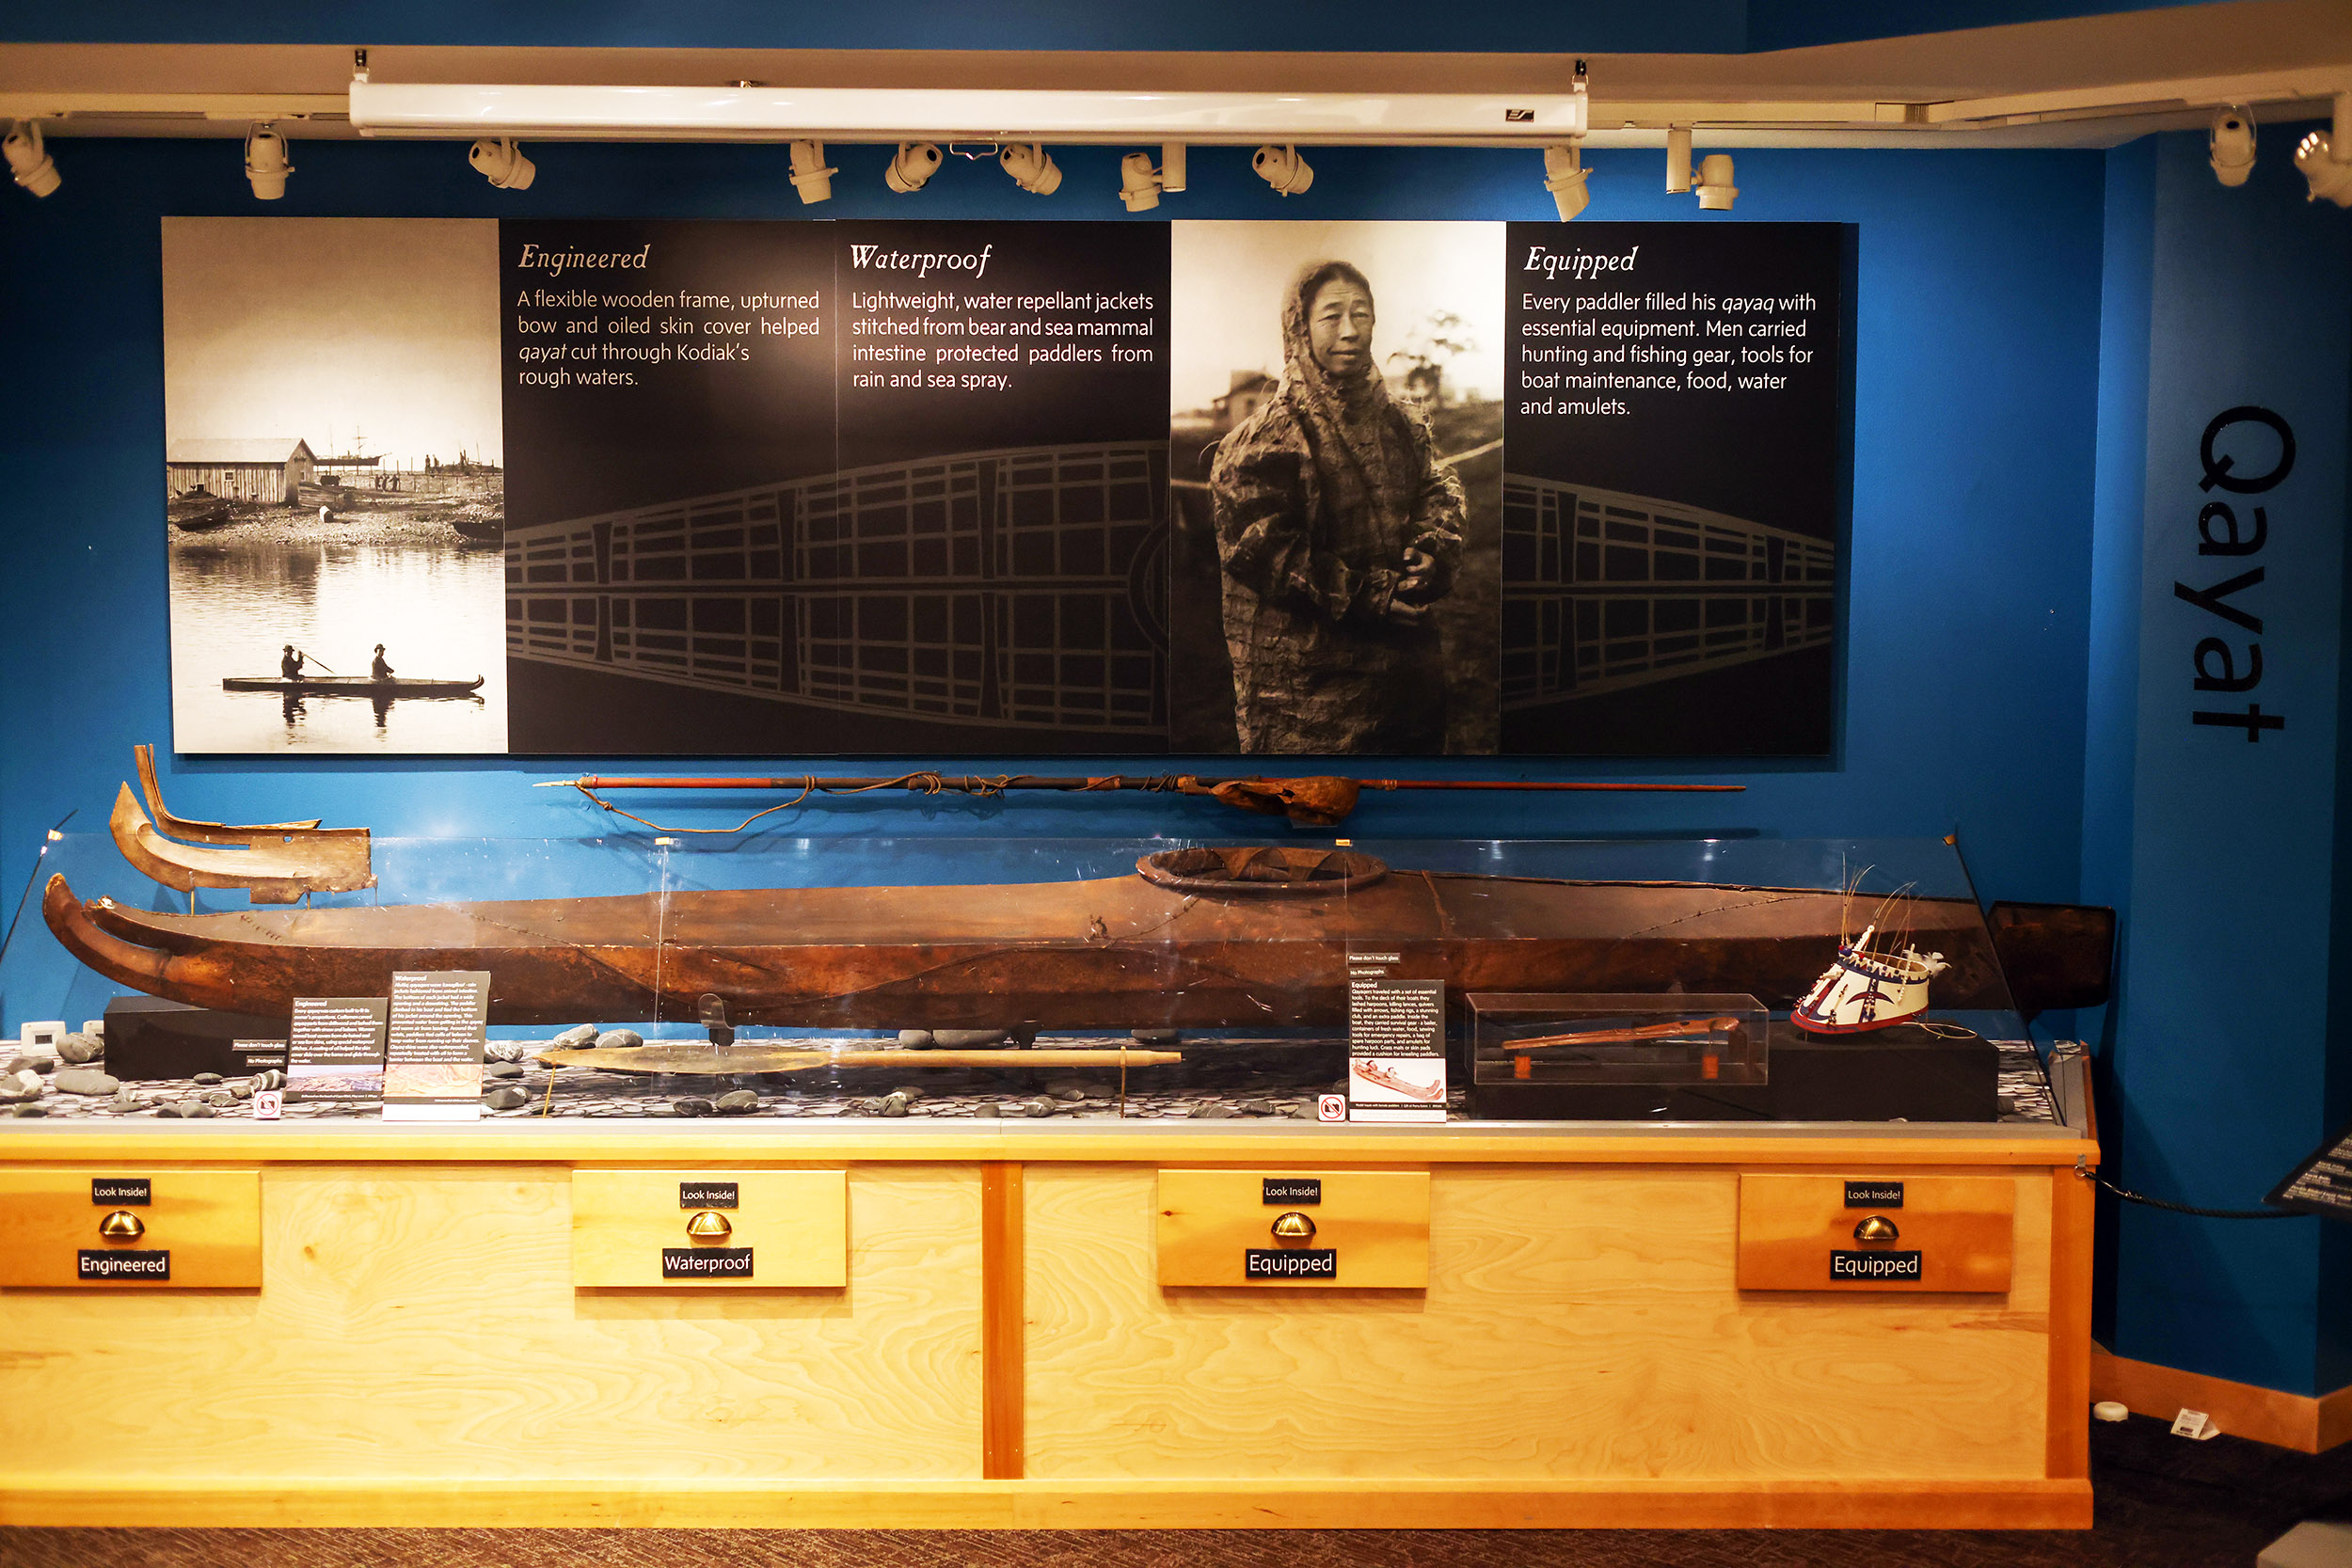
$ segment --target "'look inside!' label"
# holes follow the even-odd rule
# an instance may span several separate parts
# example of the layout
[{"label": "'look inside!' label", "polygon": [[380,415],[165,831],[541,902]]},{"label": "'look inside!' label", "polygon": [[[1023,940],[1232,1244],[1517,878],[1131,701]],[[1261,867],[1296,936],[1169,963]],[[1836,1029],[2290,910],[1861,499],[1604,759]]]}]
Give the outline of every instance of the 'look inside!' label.
[{"label": "'look inside!' label", "polygon": [[682,1182],[679,1188],[679,1205],[680,1209],[736,1209],[739,1205],[739,1184],[735,1182]]},{"label": "'look inside!' label", "polygon": [[91,1200],[94,1205],[110,1206],[150,1206],[151,1202],[151,1180],[148,1179],[100,1178],[91,1180]]},{"label": "'look inside!' label", "polygon": [[1830,1275],[1834,1281],[1865,1280],[1919,1280],[1922,1276],[1922,1253],[1918,1251],[1858,1251],[1832,1250]]},{"label": "'look inside!' label", "polygon": [[746,1278],[754,1276],[754,1248],[662,1248],[662,1277],[667,1278]]},{"label": "'look inside!' label", "polygon": [[1336,1249],[1246,1249],[1245,1276],[1251,1279],[1316,1278],[1336,1278]]},{"label": "'look inside!' label", "polygon": [[1262,1203],[1268,1205],[1319,1205],[1321,1196],[1321,1180],[1317,1178],[1263,1178]]},{"label": "'look inside!' label", "polygon": [[79,1250],[77,1275],[84,1279],[137,1279],[168,1280],[170,1276],[170,1254],[168,1250]]},{"label": "'look inside!' label", "polygon": [[1899,1208],[1903,1206],[1904,1185],[1901,1181],[1848,1180],[1844,1184],[1846,1208]]}]

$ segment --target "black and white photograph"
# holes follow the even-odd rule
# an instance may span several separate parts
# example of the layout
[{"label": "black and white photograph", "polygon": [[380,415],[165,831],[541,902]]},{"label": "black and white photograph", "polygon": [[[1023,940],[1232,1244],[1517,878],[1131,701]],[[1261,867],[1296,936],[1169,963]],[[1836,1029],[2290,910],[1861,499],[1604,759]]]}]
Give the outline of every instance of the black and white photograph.
[{"label": "black and white photograph", "polygon": [[503,594],[504,493],[496,223],[479,220],[329,218],[165,218],[162,237],[166,426],[164,525],[168,541],[174,742],[182,753],[495,753],[507,749]]},{"label": "black and white photograph", "polygon": [[1174,750],[1205,752],[1424,755],[1493,753],[1499,744],[1496,686],[1504,342],[1503,225],[1488,223],[1330,222],[1175,222],[1170,341],[1171,621]]}]

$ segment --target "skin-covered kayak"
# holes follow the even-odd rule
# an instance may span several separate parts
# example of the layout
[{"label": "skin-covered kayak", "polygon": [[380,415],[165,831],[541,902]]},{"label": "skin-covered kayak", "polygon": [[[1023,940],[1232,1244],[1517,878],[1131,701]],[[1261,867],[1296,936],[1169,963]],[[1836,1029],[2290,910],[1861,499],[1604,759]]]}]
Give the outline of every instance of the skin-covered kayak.
[{"label": "skin-covered kayak", "polygon": [[[1744,993],[1786,1008],[1812,986],[1839,942],[1847,900],[1833,891],[1681,883],[1577,881],[1400,870],[1351,849],[1197,847],[1147,854],[1130,874],[1082,880],[993,885],[692,891],[521,901],[346,907],[188,915],[136,911],[106,897],[82,903],[59,876],[47,884],[43,914],[59,940],[90,968],[132,988],[197,1006],[283,1017],[296,996],[386,995],[398,970],[488,970],[492,1022],[530,1024],[600,1019],[693,1021],[700,995],[722,997],[733,1022],[815,1028],[991,1027],[1027,1023],[1044,1029],[1336,1025],[1345,1020],[1350,956],[1393,954],[1392,974],[1443,979],[1450,999],[1469,991]],[[1972,899],[1912,901],[1913,941],[1945,955],[1939,1006],[2008,1009],[2012,1004],[1983,920]]]},{"label": "skin-covered kayak", "polygon": [[473,694],[485,683],[481,675],[469,680],[446,680],[396,677],[380,681],[363,676],[305,676],[290,680],[282,677],[228,677],[221,683],[225,691],[278,693],[282,695],[380,697],[459,697]]}]

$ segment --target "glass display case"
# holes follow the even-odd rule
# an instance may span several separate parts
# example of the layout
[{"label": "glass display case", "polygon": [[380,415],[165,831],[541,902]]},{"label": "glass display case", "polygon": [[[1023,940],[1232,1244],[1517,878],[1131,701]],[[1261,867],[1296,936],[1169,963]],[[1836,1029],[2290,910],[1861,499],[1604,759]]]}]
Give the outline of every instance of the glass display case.
[{"label": "glass display case", "polygon": [[[1565,841],[1308,839],[1256,840],[625,835],[592,839],[373,839],[363,886],[267,905],[235,890],[172,891],[142,875],[107,834],[54,835],[0,955],[0,997],[17,1117],[248,1118],[297,998],[386,998],[395,973],[461,971],[489,974],[483,1119],[719,1117],[753,1125],[835,1117],[1317,1121],[1343,1103],[1350,1054],[1351,967],[1375,957],[1393,981],[1435,986],[1443,1006],[1447,1118],[2051,1120],[2044,1079],[1958,851],[1941,839]],[[1926,1022],[1823,1045],[1789,1036],[1787,1015],[1884,897],[1897,892],[1912,942],[1940,958]],[[1518,1050],[1481,1032],[1559,1033],[1602,1018],[1733,1024],[1707,1037],[1630,1039],[1605,1051]],[[378,1115],[363,1094],[295,1100],[278,1108],[286,1121]],[[1545,1102],[1509,1093],[1539,1083],[1611,1088],[1615,1094]],[[1839,1101],[1794,1086],[1826,1081],[1882,1083],[1885,1093]],[[1905,1096],[1922,1072],[1982,1089]]]}]

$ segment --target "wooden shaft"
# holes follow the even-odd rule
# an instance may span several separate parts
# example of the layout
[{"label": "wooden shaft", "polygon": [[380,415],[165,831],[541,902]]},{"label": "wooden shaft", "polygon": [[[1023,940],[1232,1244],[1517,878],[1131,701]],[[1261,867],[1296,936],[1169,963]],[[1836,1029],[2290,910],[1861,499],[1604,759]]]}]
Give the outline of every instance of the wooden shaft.
[{"label": "wooden shaft", "polygon": [[[821,777],[818,776],[689,778],[591,775],[573,780],[547,781],[538,787],[577,787],[586,789],[813,790],[874,789],[898,785],[920,793],[935,784],[945,790],[991,792],[1011,789],[1037,789],[1076,792],[1121,789],[1158,789],[1199,794],[1227,783],[1248,783],[1278,786],[1300,781],[1252,776],[1233,779],[1156,775],[1088,777],[1019,775],[997,777],[915,774],[889,777]],[[1380,780],[1352,781],[1365,788],[1387,791],[1414,790],[1538,792],[1740,792],[1742,784],[1603,782]]]},{"label": "wooden shaft", "polygon": [[1735,1018],[1718,1017],[1614,1029],[1552,1035],[1507,1042],[1500,1049],[1510,1053],[1591,1044],[1623,1042],[1669,1037],[1679,1035],[1726,1031],[1739,1027],[1741,1021]]},{"label": "wooden shaft", "polygon": [[1178,1063],[1184,1059],[1180,1052],[1104,1049],[979,1049],[889,1048],[875,1051],[807,1052],[806,1059],[759,1070],[798,1070],[803,1069],[885,1067],[1116,1067],[1122,1064],[1135,1067]]}]

